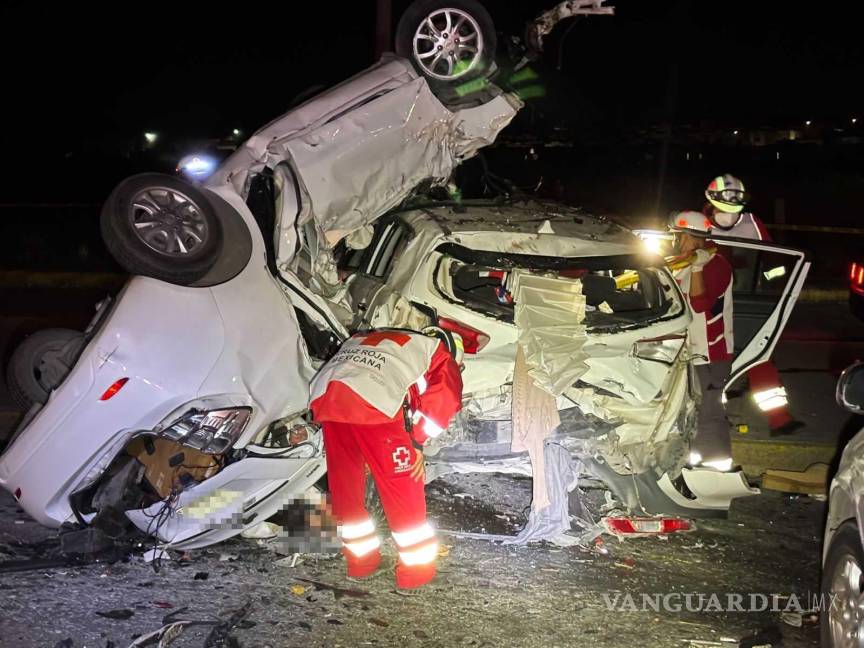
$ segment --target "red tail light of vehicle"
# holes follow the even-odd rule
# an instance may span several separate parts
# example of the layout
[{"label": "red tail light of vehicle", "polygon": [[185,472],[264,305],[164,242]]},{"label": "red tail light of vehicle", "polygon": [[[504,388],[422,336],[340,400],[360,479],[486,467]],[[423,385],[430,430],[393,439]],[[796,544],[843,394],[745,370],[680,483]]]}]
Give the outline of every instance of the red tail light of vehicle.
[{"label": "red tail light of vehicle", "polygon": [[850,287],[856,292],[860,294],[864,294],[864,263],[852,262],[850,270]]},{"label": "red tail light of vehicle", "polygon": [[439,317],[438,324],[441,328],[458,334],[462,337],[464,346],[464,352],[467,354],[476,354],[486,346],[491,338],[485,333],[467,325],[449,318]]},{"label": "red tail light of vehicle", "polygon": [[606,517],[603,521],[608,531],[614,535],[620,536],[649,534],[662,535],[676,532],[689,531],[693,528],[690,521],[682,518],[623,517],[622,517]]},{"label": "red tail light of vehicle", "polygon": [[126,377],[117,380],[100,396],[99,401],[106,401],[114,397],[125,385],[129,379]]}]

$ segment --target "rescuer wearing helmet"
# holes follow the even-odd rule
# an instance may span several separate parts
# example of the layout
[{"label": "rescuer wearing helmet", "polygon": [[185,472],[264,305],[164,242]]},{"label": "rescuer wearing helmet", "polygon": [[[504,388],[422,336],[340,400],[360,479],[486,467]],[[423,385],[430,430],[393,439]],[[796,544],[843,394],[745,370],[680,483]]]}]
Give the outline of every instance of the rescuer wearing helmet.
[{"label": "rescuer wearing helmet", "polygon": [[321,368],[311,383],[310,407],[315,419],[322,424],[333,512],[339,524],[349,579],[371,578],[381,565],[380,542],[365,503],[366,465],[375,482],[398,553],[395,582],[399,593],[413,593],[434,578],[438,543],[426,516],[423,444],[442,433],[461,406],[462,384],[460,369],[463,348],[460,335],[431,326],[422,332],[398,329],[385,329],[357,333],[343,343],[335,355]]},{"label": "rescuer wearing helmet", "polygon": [[710,219],[700,212],[686,211],[673,215],[669,228],[676,233],[681,257],[692,259],[690,265],[679,271],[677,278],[689,301],[694,317],[688,332],[690,351],[702,391],[702,402],[699,411],[698,430],[691,446],[690,465],[701,465],[727,472],[732,467],[731,446],[729,427],[722,401],[723,386],[729,375],[733,350],[732,307],[733,274],[731,265],[706,239],[711,227]]},{"label": "rescuer wearing helmet", "polygon": [[[705,207],[705,212],[711,220],[714,233],[719,235],[771,242],[771,239],[762,221],[749,211],[744,211],[747,199],[746,188],[741,180],[729,174],[715,177],[709,184],[705,192],[708,202]],[[790,433],[804,425],[800,422],[793,419],[788,410],[787,392],[780,382],[779,373],[772,361],[769,359],[748,371],[748,380],[755,403],[766,415],[772,434]]]},{"label": "rescuer wearing helmet", "polygon": [[715,177],[706,188],[705,195],[708,201],[704,210],[710,219],[715,233],[725,236],[771,241],[763,222],[750,212],[743,211],[747,200],[746,188],[741,180],[729,174]]}]

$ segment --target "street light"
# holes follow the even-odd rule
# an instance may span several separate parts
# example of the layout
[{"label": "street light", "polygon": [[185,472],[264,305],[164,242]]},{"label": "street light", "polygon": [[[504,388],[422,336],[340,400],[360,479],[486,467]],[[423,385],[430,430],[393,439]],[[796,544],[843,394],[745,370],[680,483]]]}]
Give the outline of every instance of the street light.
[{"label": "street light", "polygon": [[857,123],[857,118],[853,117],[851,120],[851,122],[853,125]]},{"label": "street light", "polygon": [[734,130],[733,133],[733,135],[737,136],[739,133],[739,131],[738,130]]},{"label": "street light", "polygon": [[805,126],[809,127],[811,124],[812,123],[811,120],[806,120],[805,122]]},{"label": "street light", "polygon": [[232,132],[235,137],[240,136],[241,132],[239,129],[235,128],[234,128]]},{"label": "street light", "polygon": [[155,143],[158,138],[158,134],[151,132],[145,132],[144,137],[147,143],[151,145]]}]

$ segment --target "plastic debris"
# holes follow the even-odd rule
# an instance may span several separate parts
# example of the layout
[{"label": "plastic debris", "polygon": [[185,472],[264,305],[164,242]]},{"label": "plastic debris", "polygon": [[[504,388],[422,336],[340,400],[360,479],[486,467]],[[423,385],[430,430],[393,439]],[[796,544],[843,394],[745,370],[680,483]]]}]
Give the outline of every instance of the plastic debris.
[{"label": "plastic debris", "polygon": [[295,584],[291,586],[291,592],[296,596],[302,596],[308,589],[304,586]]},{"label": "plastic debris", "polygon": [[282,527],[270,522],[265,521],[245,530],[241,533],[241,537],[248,539],[258,539],[262,540],[276,537],[282,529]]},{"label": "plastic debris", "polygon": [[157,548],[154,548],[147,551],[142,554],[142,558],[146,563],[150,563],[154,561],[162,560],[166,560],[170,558],[169,554],[165,550]]}]

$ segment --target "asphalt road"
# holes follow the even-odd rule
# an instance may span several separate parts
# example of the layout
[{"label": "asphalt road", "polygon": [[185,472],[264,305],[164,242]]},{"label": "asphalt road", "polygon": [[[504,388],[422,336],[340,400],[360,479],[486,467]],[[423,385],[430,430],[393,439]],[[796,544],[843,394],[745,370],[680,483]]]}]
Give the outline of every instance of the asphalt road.
[{"label": "asphalt road", "polygon": [[[444,534],[439,578],[423,597],[409,599],[395,594],[389,573],[361,586],[343,581],[341,560],[330,556],[301,556],[293,566],[266,546],[240,539],[167,561],[158,573],[138,557],[116,563],[54,568],[0,575],[0,646],[128,646],[135,636],[159,629],[167,613],[178,612],[176,618],[203,622],[189,627],[172,646],[203,646],[216,621],[237,620],[217,646],[323,646],[388,645],[549,646],[731,646],[758,631],[781,632],[784,646],[818,646],[816,626],[793,627],[782,622],[779,610],[758,610],[763,597],[796,595],[802,602],[818,590],[820,541],[825,505],[816,499],[765,492],[759,496],[735,502],[728,520],[703,522],[690,534],[618,541],[607,536],[603,547],[584,550],[543,545],[519,548]],[[864,326],[849,315],[844,303],[800,304],[775,355],[795,415],[807,426],[788,441],[837,443],[858,424],[833,403],[833,388],[840,370],[864,352]],[[429,486],[431,516],[440,530],[513,533],[521,526],[530,491],[528,481],[504,477],[474,476],[435,481]],[[83,327],[103,291],[55,291],[21,291],[16,298],[0,300],[0,354],[5,355],[23,333],[49,326]],[[0,561],[49,557],[56,548],[56,535],[27,519],[6,493],[0,495]],[[756,612],[672,609],[686,595],[716,595],[728,604],[727,595],[756,596]],[[743,395],[729,405],[735,416],[749,425],[748,439],[769,439],[764,420]],[[16,413],[6,395],[0,395],[0,426],[8,427]],[[668,597],[667,609],[642,608],[641,595]],[[602,499],[598,491],[586,495],[597,515]],[[98,615],[118,610],[125,620]],[[327,586],[352,590],[348,594]]]},{"label": "asphalt road", "polygon": [[[387,546],[384,571],[369,583],[346,582],[340,557],[302,555],[296,563],[253,541],[238,539],[164,563],[159,571],[137,558],[121,563],[47,569],[0,576],[0,647],[18,648],[63,646],[126,647],[138,636],[163,628],[165,617],[208,623],[189,627],[171,646],[199,648],[206,645],[257,647],[312,646],[637,646],[733,646],[761,631],[774,638],[764,643],[795,648],[818,645],[818,628],[809,623],[799,628],[783,623],[781,611],[796,598],[803,608],[818,587],[819,531],[825,506],[817,500],[768,493],[735,503],[729,519],[701,523],[696,531],[675,536],[633,539],[622,542],[607,537],[602,547],[586,550],[548,546],[515,547],[441,534],[444,557],[439,558],[439,576],[422,596],[408,598],[395,593],[392,577],[393,549]],[[430,484],[430,515],[440,529],[508,533],[521,525],[521,508],[529,500],[530,482],[506,477],[475,477]],[[24,517],[5,494],[0,500],[0,550],[8,560],[43,555],[51,548],[37,541],[51,535]],[[239,622],[227,632],[236,643],[205,643],[216,622],[225,622],[240,611]],[[600,493],[587,493],[596,509]],[[739,609],[729,597],[741,596]]]}]

